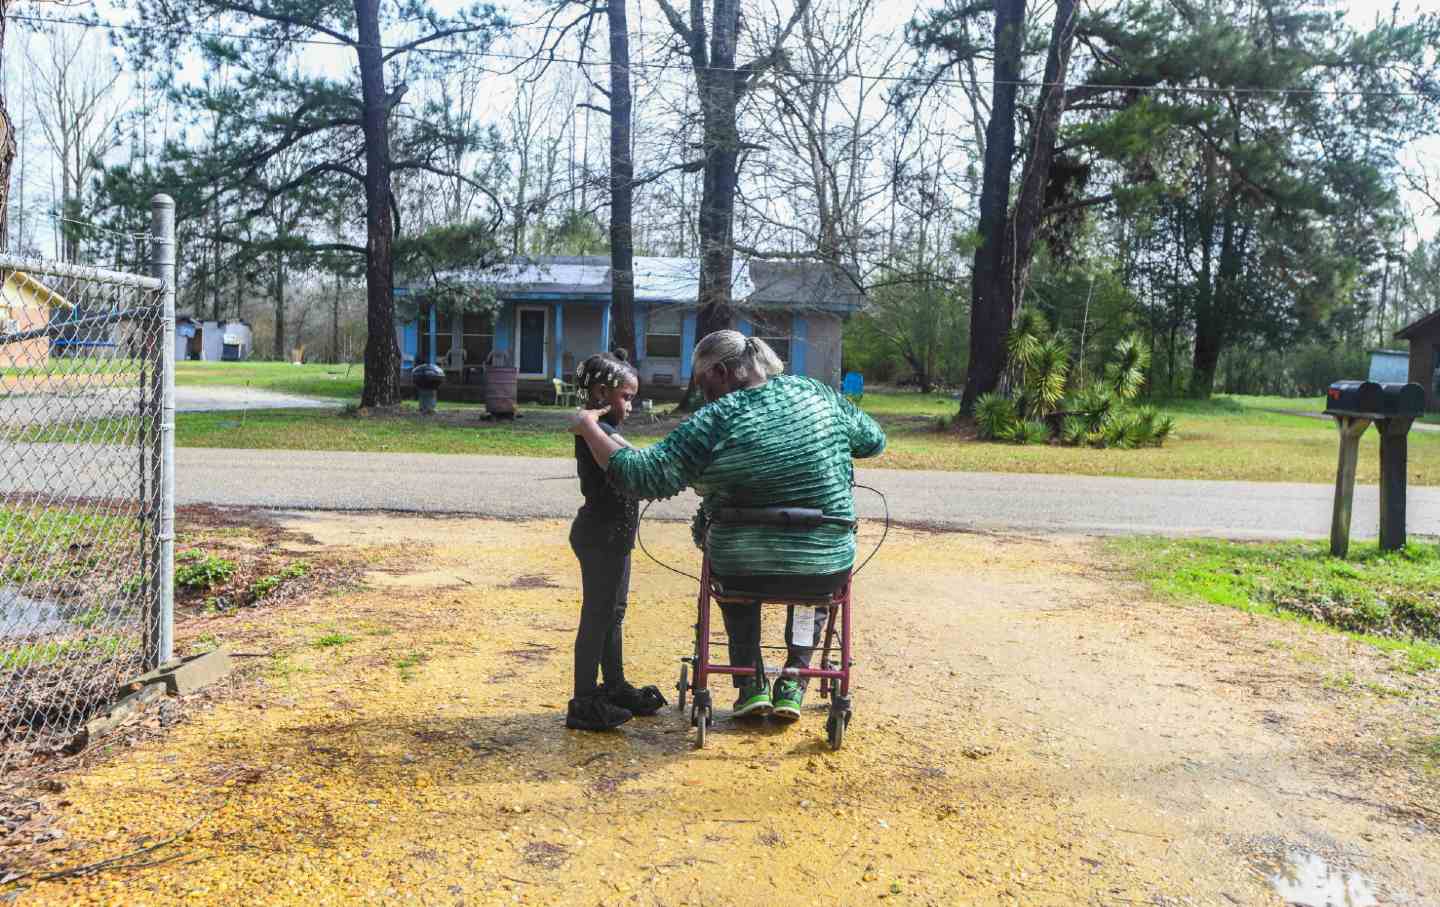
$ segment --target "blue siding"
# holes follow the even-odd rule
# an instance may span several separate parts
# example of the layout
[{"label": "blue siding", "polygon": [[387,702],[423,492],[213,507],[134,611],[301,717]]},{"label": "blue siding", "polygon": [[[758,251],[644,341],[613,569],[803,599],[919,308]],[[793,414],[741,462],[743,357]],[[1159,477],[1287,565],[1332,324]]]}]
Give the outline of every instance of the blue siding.
[{"label": "blue siding", "polygon": [[805,318],[797,315],[792,320],[792,335],[790,339],[790,350],[791,360],[789,364],[791,373],[795,375],[807,375],[806,366],[806,354],[808,325]]},{"label": "blue siding", "polygon": [[742,318],[738,320],[737,329],[740,333],[748,337],[753,335],[753,323],[748,319]]},{"label": "blue siding", "polygon": [[691,375],[692,355],[696,340],[697,315],[694,311],[685,313],[682,323],[681,370],[680,379],[687,384]]}]

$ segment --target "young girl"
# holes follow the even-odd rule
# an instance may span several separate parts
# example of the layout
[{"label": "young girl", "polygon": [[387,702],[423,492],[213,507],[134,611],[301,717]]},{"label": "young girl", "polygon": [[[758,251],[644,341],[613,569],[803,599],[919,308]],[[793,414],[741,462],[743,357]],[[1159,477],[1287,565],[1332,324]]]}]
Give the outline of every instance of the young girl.
[{"label": "young girl", "polygon": [[[654,685],[638,689],[625,680],[623,666],[623,621],[627,605],[631,560],[638,524],[638,502],[619,493],[609,482],[605,471],[597,464],[583,438],[574,439],[577,470],[585,500],[572,525],[570,541],[581,567],[583,596],[580,623],[575,646],[575,691],[568,705],[566,726],[576,730],[605,730],[615,728],[636,715],[652,715],[665,705],[665,698]],[[576,384],[586,396],[586,408],[606,410],[598,424],[605,433],[622,445],[629,446],[615,431],[629,414],[638,388],[638,376],[624,350],[592,356],[577,369]],[[604,685],[597,685],[597,669],[603,673]]]}]

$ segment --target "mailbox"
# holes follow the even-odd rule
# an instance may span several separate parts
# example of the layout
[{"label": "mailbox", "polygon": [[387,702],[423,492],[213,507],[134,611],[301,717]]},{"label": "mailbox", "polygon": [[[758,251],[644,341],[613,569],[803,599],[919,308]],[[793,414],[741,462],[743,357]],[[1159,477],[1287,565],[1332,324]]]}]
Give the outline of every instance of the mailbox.
[{"label": "mailbox", "polygon": [[1373,418],[1415,418],[1424,414],[1425,394],[1422,386],[1415,383],[1380,383],[1368,381],[1347,380],[1332,383],[1327,391],[1326,412],[1333,414],[1361,415]]}]

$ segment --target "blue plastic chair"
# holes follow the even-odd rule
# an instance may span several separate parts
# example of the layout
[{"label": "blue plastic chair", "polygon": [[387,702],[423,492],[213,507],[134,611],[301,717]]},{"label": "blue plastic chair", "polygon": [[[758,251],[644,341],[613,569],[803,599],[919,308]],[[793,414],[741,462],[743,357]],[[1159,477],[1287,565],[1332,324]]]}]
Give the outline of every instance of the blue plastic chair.
[{"label": "blue plastic chair", "polygon": [[863,397],[864,393],[864,383],[863,376],[857,372],[850,372],[845,375],[842,384],[842,393],[847,396],[859,399]]}]

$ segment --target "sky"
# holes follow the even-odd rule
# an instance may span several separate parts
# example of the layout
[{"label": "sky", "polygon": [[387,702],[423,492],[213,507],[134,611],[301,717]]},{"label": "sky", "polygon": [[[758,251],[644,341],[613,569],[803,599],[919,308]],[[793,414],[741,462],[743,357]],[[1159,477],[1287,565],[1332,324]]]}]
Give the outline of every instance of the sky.
[{"label": "sky", "polygon": [[[631,0],[630,19],[637,49],[669,31],[655,0]],[[939,0],[915,4],[880,0],[875,5],[871,29],[877,34],[899,34],[916,10],[940,5]],[[312,47],[305,50],[305,65],[315,71],[339,76],[353,68],[353,52],[344,48]],[[24,152],[29,158],[26,167],[32,187],[32,197],[45,191],[52,180],[45,177],[53,165],[43,144],[31,135]],[[1440,179],[1440,135],[1415,144],[1402,155],[1402,164],[1408,168],[1425,168]],[[1393,0],[1352,0],[1346,5],[1347,20],[1356,27],[1368,27],[1379,17],[1389,17]],[[11,14],[71,19],[81,7],[66,3],[21,0],[11,6]],[[485,100],[497,119],[501,119],[514,97],[513,81],[495,78]],[[27,42],[42,40],[20,28],[11,27],[6,65],[11,80],[17,76],[15,60]],[[1403,3],[1403,13],[1440,11],[1440,0]],[[668,71],[648,73],[651,77],[688,84],[689,75],[681,68]],[[125,104],[135,88],[128,77],[123,76],[115,91],[115,103]],[[1429,235],[1440,233],[1440,212],[1432,212],[1421,223],[1422,232]],[[538,29],[521,30],[514,41],[502,49],[516,50],[518,44],[537,40]],[[530,18],[521,3],[500,1],[501,7],[511,9],[513,18],[521,22]],[[434,0],[433,5],[443,14],[467,5],[461,0]],[[193,57],[186,61],[183,76],[193,78],[201,75],[201,63]],[[115,21],[125,21],[129,16],[113,10],[105,15]],[[1042,5],[1031,13],[1040,18],[1048,17],[1048,10]],[[1419,208],[1419,197],[1411,193],[1407,199]],[[789,9],[786,0],[778,0],[779,9]],[[14,106],[16,93],[13,87],[8,93]],[[507,65],[508,61],[495,60],[496,67]],[[666,57],[666,64],[675,65],[678,61]],[[102,9],[108,0],[99,0]]]}]

